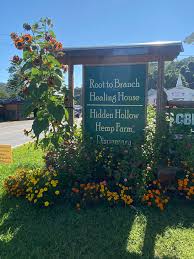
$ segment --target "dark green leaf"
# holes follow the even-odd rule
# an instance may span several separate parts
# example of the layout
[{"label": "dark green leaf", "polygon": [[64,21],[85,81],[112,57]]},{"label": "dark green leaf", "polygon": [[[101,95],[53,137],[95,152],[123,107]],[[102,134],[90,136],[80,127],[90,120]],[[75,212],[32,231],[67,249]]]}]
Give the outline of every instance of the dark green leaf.
[{"label": "dark green leaf", "polygon": [[22,68],[21,69],[22,73],[23,72],[27,70],[32,68],[32,63],[30,62],[26,62]]},{"label": "dark green leaf", "polygon": [[60,69],[56,69],[55,72],[58,76],[62,78],[63,76],[62,71]]},{"label": "dark green leaf", "polygon": [[60,122],[61,122],[63,118],[65,113],[64,108],[63,106],[58,104],[57,106],[55,103],[51,102],[48,104],[48,112],[52,115],[54,119]]},{"label": "dark green leaf", "polygon": [[55,76],[54,78],[54,82],[55,86],[60,87],[61,87],[62,83],[60,79],[59,80],[58,76]]},{"label": "dark green leaf", "polygon": [[48,85],[45,83],[41,83],[41,84],[38,89],[41,96],[45,91],[46,93],[48,90]]},{"label": "dark green leaf", "polygon": [[36,137],[40,137],[39,136],[43,131],[48,130],[49,126],[49,122],[47,117],[36,117],[33,123],[32,128],[34,133]]}]

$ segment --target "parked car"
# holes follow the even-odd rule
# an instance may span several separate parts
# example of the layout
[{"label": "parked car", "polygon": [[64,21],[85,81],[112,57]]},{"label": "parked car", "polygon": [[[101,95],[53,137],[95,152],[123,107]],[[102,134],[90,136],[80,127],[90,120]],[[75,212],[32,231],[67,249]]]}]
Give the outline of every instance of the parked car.
[{"label": "parked car", "polygon": [[82,107],[79,105],[75,105],[74,108],[74,115],[76,118],[80,118],[82,113]]}]

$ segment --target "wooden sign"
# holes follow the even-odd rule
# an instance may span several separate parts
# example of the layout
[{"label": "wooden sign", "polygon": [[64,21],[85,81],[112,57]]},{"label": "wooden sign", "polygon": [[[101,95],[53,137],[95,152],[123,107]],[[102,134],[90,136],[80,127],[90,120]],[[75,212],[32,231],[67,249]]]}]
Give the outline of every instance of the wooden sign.
[{"label": "wooden sign", "polygon": [[144,137],[145,119],[145,100],[146,78],[147,68],[146,64],[126,64],[124,65],[112,65],[84,66],[84,112],[83,116],[84,122],[84,132],[98,144],[111,145],[130,145],[138,139]]},{"label": "wooden sign", "polygon": [[12,152],[11,145],[0,145],[0,163],[5,163],[9,164],[7,163],[12,163]]}]

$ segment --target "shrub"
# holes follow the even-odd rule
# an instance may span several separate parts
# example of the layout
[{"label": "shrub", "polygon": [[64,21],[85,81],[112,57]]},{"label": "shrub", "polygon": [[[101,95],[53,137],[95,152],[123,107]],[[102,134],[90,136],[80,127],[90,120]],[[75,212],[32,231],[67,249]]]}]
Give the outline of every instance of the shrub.
[{"label": "shrub", "polygon": [[18,197],[19,196],[24,196],[30,202],[34,204],[38,204],[40,206],[47,206],[55,203],[59,196],[64,196],[65,190],[66,192],[65,183],[60,175],[59,177],[58,173],[52,170],[40,169],[19,169],[16,174],[7,178],[4,183],[5,188],[8,194]]},{"label": "shrub", "polygon": [[4,182],[4,187],[8,194],[18,197],[20,196],[24,196],[26,193],[26,182],[28,178],[27,179],[27,174],[29,170],[27,169],[17,169],[14,175],[8,177]]}]

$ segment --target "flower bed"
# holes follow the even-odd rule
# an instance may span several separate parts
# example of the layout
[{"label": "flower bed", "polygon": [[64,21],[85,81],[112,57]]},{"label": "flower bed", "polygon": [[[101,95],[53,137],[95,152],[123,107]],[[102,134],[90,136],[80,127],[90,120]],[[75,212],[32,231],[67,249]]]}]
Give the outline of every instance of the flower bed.
[{"label": "flower bed", "polygon": [[[106,181],[80,183],[78,180],[71,185],[68,184],[65,178],[65,174],[60,175],[55,170],[39,169],[18,169],[16,174],[7,178],[4,183],[4,186],[8,194],[13,196],[20,197],[18,196],[24,197],[31,203],[43,207],[47,207],[58,202],[69,202],[79,210],[86,207],[96,205],[102,203],[106,203],[112,207],[120,205],[124,207],[133,204],[137,205],[138,201],[137,194],[134,192],[133,187],[129,183],[127,179],[121,183]],[[169,200],[169,198],[164,188],[160,184],[159,180],[154,180],[147,185],[141,198],[142,203],[150,207],[156,207],[163,211]],[[192,174],[185,179],[178,179],[178,186],[177,190],[184,195],[187,199],[194,200],[194,174]]]}]

